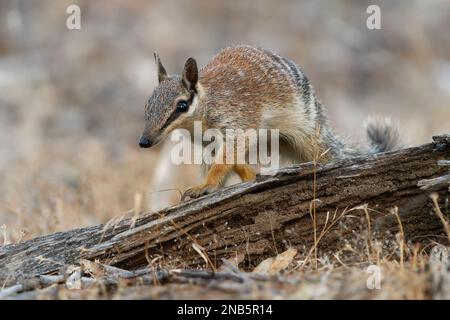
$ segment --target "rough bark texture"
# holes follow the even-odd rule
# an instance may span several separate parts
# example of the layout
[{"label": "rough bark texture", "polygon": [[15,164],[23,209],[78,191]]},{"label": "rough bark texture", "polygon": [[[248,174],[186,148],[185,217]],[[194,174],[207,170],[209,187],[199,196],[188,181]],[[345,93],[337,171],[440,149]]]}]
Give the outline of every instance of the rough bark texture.
[{"label": "rough bark texture", "polygon": [[344,160],[320,165],[309,163],[282,169],[272,176],[260,176],[254,181],[225,188],[216,193],[157,212],[143,215],[136,220],[126,219],[114,225],[101,225],[62,232],[36,238],[22,243],[0,247],[0,279],[28,277],[52,273],[69,264],[78,264],[81,259],[97,260],[129,270],[139,268],[158,256],[167,263],[182,267],[192,267],[199,264],[206,265],[202,256],[207,256],[213,265],[223,257],[233,256],[236,252],[245,254],[245,266],[253,265],[292,246],[307,254],[316,242],[318,250],[330,252],[342,249],[347,243],[357,243],[369,225],[370,235],[389,242],[398,231],[400,218],[405,239],[412,242],[447,241],[441,221],[435,214],[429,194],[437,191],[442,212],[448,215],[449,191],[449,170],[446,160],[450,159],[450,134],[434,137],[434,143],[389,153]]}]

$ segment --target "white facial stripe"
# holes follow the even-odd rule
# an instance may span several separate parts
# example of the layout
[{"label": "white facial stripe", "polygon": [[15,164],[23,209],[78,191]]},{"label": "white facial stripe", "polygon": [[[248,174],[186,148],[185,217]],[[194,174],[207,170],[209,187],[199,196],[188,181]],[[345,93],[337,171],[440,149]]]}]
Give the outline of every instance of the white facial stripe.
[{"label": "white facial stripe", "polygon": [[186,115],[189,117],[193,116],[194,113],[198,105],[198,97],[199,96],[195,95],[190,106],[189,107],[188,111]]},{"label": "white facial stripe", "polygon": [[204,89],[200,83],[197,83],[196,87],[197,91],[197,93],[194,97],[192,102],[187,113],[188,118],[189,117],[192,117],[194,114],[199,104],[199,101],[204,95],[205,94]]}]

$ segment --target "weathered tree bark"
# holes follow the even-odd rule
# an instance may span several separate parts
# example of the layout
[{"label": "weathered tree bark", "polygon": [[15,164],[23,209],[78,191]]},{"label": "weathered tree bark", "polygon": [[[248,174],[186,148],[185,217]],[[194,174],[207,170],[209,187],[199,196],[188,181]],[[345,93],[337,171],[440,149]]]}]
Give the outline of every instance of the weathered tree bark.
[{"label": "weathered tree bark", "polygon": [[[174,267],[190,267],[200,264],[205,265],[203,255],[213,265],[223,257],[228,257],[238,253],[245,254],[245,266],[250,266],[291,246],[296,247],[303,254],[307,254],[314,245],[323,252],[339,250],[350,243],[356,244],[370,225],[370,235],[382,240],[392,240],[399,229],[398,217],[400,218],[404,236],[407,241],[425,243],[430,241],[447,242],[441,221],[435,214],[429,196],[432,191],[440,194],[439,203],[443,213],[449,215],[449,169],[446,162],[450,157],[450,134],[434,137],[434,143],[388,153],[343,160],[326,164],[307,163],[282,169],[272,176],[259,176],[256,181],[240,184],[225,188],[213,194],[154,213],[145,214],[136,219],[125,219],[114,225],[100,225],[47,235],[17,244],[0,247],[0,278],[21,278],[52,273],[65,265],[78,263],[81,259],[98,260],[104,263],[131,270],[147,264],[156,257]],[[398,216],[392,213],[394,207],[398,208]]]}]

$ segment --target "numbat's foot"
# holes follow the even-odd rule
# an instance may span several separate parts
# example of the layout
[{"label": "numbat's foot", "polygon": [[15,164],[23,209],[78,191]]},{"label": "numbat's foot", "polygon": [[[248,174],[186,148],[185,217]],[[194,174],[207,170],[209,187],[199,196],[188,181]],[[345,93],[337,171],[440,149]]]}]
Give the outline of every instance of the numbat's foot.
[{"label": "numbat's foot", "polygon": [[194,187],[193,187],[185,191],[182,197],[181,201],[184,201],[189,198],[189,199],[193,199],[201,197],[201,196],[209,194],[219,189],[217,185],[205,184]]}]

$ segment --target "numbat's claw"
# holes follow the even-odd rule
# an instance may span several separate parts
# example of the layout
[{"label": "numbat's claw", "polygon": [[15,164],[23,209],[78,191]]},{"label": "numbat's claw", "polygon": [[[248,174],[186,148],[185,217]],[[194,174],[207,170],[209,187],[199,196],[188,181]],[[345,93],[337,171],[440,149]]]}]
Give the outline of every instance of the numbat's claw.
[{"label": "numbat's claw", "polygon": [[213,185],[203,185],[195,187],[189,189],[185,191],[182,197],[181,201],[184,201],[189,198],[190,199],[195,199],[200,197],[204,195],[210,194],[218,189],[218,187]]}]

